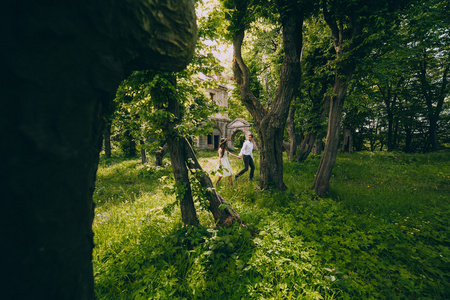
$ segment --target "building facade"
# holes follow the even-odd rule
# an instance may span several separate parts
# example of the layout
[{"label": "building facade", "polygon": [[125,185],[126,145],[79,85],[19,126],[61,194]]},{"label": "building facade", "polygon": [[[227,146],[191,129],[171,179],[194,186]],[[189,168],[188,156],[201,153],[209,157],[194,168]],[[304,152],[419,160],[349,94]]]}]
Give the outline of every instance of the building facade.
[{"label": "building facade", "polygon": [[[228,138],[227,145],[230,150],[234,150],[234,138],[238,132],[243,132],[246,136],[251,133],[250,129],[252,124],[242,119],[238,118],[234,120],[230,120],[228,117],[228,110],[223,113],[217,113],[210,117],[214,122],[214,127],[212,132],[206,136],[198,136],[193,144],[199,149],[206,150],[212,150],[217,149],[221,138]],[[205,91],[209,97],[222,107],[228,108],[228,88],[223,85],[219,84],[213,88],[209,88]]]}]

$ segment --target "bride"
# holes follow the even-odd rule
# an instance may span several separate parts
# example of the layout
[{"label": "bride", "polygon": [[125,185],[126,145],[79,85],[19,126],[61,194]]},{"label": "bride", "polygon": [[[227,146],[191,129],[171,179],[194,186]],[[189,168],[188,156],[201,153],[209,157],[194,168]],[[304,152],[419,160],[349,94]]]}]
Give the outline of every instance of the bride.
[{"label": "bride", "polygon": [[238,158],[240,158],[239,157],[229,152],[229,151],[226,144],[228,139],[224,138],[223,137],[220,141],[220,144],[218,150],[219,163],[216,169],[216,174],[218,177],[216,183],[216,187],[219,182],[221,178],[227,176],[231,185],[233,185],[232,176],[233,173],[231,167],[228,157],[228,155]]}]

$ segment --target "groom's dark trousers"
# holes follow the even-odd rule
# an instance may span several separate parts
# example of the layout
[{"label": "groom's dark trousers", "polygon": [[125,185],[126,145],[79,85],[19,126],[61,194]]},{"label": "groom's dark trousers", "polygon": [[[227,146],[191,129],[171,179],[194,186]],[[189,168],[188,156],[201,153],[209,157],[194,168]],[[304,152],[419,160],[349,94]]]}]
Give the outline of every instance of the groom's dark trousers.
[{"label": "groom's dark trousers", "polygon": [[246,166],[235,176],[239,177],[243,174],[248,171],[249,165],[250,167],[250,180],[252,180],[253,179],[255,167],[253,159],[251,155],[243,155],[244,166]]}]

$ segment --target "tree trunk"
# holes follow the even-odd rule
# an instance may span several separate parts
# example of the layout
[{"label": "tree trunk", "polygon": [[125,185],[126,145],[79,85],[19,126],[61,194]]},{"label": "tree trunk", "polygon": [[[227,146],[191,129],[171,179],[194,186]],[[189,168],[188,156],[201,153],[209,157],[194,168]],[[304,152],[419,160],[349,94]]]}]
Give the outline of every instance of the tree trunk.
[{"label": "tree trunk", "polygon": [[350,79],[353,69],[349,68],[346,73],[346,76],[340,76],[336,75],[333,90],[333,97],[331,97],[330,106],[329,120],[327,132],[327,139],[324,151],[313,185],[312,189],[315,190],[319,197],[324,197],[329,189],[329,182],[336,158],[339,144],[340,125],[345,95],[347,88],[348,82]]},{"label": "tree trunk", "polygon": [[112,125],[110,120],[106,125],[104,133],[104,146],[105,156],[107,157],[111,157],[112,153],[111,152],[111,127]]},{"label": "tree trunk", "polygon": [[355,151],[359,152],[363,150],[364,145],[366,141],[365,142],[365,137],[363,137],[362,131],[363,133],[365,129],[362,125],[354,135],[354,140],[353,138],[354,144],[353,142]]},{"label": "tree trunk", "polygon": [[266,110],[269,109],[271,104],[272,104],[273,98],[271,89],[270,89],[268,76],[266,73],[265,79],[266,91],[268,95],[268,100],[266,106]]},{"label": "tree trunk", "polygon": [[434,116],[430,117],[429,118],[429,122],[428,139],[428,143],[430,147],[431,151],[433,151],[434,152],[439,150],[439,144],[437,132],[437,118]]},{"label": "tree trunk", "polygon": [[[342,60],[343,48],[344,44],[358,36],[362,30],[362,26],[357,22],[354,15],[350,15],[350,20],[351,27],[348,34],[345,35],[342,23],[338,22],[327,9],[325,0],[322,7],[324,18],[331,31],[334,46],[338,63],[335,69],[335,80],[333,88],[333,95],[330,100],[330,109],[326,143],[317,174],[314,181],[312,189],[315,190],[319,197],[324,197],[329,189],[329,182],[336,158],[339,145],[339,141],[340,125],[345,96],[347,91],[348,83],[355,69],[354,61],[348,58]],[[349,44],[349,50],[358,45]]]},{"label": "tree trunk", "polygon": [[150,91],[151,96],[155,101],[155,108],[166,110],[174,115],[174,120],[166,120],[163,127],[166,128],[165,135],[175,180],[175,185],[177,195],[180,205],[182,220],[185,226],[198,225],[199,223],[192,195],[188,169],[186,163],[186,152],[184,144],[184,138],[180,136],[176,128],[182,118],[180,106],[177,96],[176,91],[177,80],[175,74],[159,74],[157,78],[162,82],[155,82]]},{"label": "tree trunk", "polygon": [[405,129],[405,135],[406,135],[405,139],[405,143],[404,152],[409,153],[413,151],[411,151],[412,133],[412,128],[411,130],[410,126],[406,126]]},{"label": "tree trunk", "polygon": [[317,136],[316,132],[310,132],[305,135],[299,150],[297,154],[296,159],[298,162],[302,162],[306,160],[306,159],[309,155],[316,141],[316,136]]},{"label": "tree trunk", "polygon": [[[146,152],[145,148],[141,148],[141,160],[142,164],[144,164],[148,163],[147,156],[146,157]],[[141,146],[145,145],[145,142],[142,140],[140,140],[140,144]]]},{"label": "tree trunk", "polygon": [[283,180],[283,153],[282,149],[284,128],[273,128],[267,123],[263,123],[260,128],[259,135],[261,144],[260,151],[260,187],[263,189],[273,187],[278,190],[284,190],[287,188]]},{"label": "tree trunk", "polygon": [[382,80],[384,84],[378,84],[378,89],[384,102],[386,109],[388,125],[387,141],[386,144],[389,152],[395,150],[395,144],[396,132],[394,132],[394,127],[395,119],[394,121],[396,107],[396,103],[398,98],[398,94],[403,83],[404,83],[405,79],[404,77],[400,77],[394,86],[391,84],[391,80],[386,81]]},{"label": "tree trunk", "polygon": [[183,224],[186,226],[197,226],[199,222],[196,212],[191,189],[188,170],[186,164],[186,153],[184,145],[184,139],[177,136],[172,138],[167,139],[168,148],[170,156],[172,168],[175,180],[175,186],[177,189],[177,197],[179,200]]},{"label": "tree trunk", "polygon": [[210,204],[209,208],[218,226],[227,226],[231,225],[235,221],[241,223],[240,216],[231,206],[226,203],[222,196],[219,195],[215,190],[215,188],[210,178],[207,173],[203,170],[197,159],[193,150],[189,142],[184,137],[183,141],[187,157],[186,161],[190,170],[194,176],[199,182],[204,189]]},{"label": "tree trunk", "polygon": [[387,136],[387,145],[386,143],[388,152],[394,151],[393,150],[393,127],[394,117],[393,110],[394,104],[392,100],[391,99],[391,88],[389,84],[386,84],[386,89],[385,93],[379,86],[379,89],[381,93],[384,98],[387,114],[388,129]]},{"label": "tree trunk", "polygon": [[289,146],[286,151],[288,155],[289,160],[293,161],[295,157],[295,155],[297,148],[297,139],[294,120],[295,116],[295,112],[296,110],[294,105],[291,105],[288,116],[287,121],[287,132],[290,140],[289,142]]},{"label": "tree trunk", "polygon": [[166,142],[163,147],[155,152],[155,157],[156,163],[155,161],[156,166],[162,166],[163,162],[163,159],[168,150],[168,146]]},{"label": "tree trunk", "polygon": [[125,139],[125,143],[121,144],[123,145],[123,151],[125,152],[125,156],[130,157],[135,157],[137,154],[136,143],[133,136],[131,131],[129,130],[125,130],[123,133],[123,138]]},{"label": "tree trunk", "polygon": [[290,147],[291,143],[289,142],[287,142],[283,140],[283,151],[286,151],[287,155],[289,155],[290,148],[291,146]]},{"label": "tree trunk", "polygon": [[[164,109],[171,113],[175,117],[173,121],[168,121],[163,125],[166,129],[165,133],[167,145],[170,154],[173,172],[176,181],[175,185],[178,189],[177,196],[180,200],[180,204],[182,215],[182,220],[185,225],[198,225],[199,222],[196,213],[191,191],[191,184],[189,179],[188,166],[193,175],[200,183],[210,203],[210,209],[216,221],[219,226],[226,226],[231,224],[236,220],[240,222],[239,214],[234,211],[230,206],[226,204],[223,198],[215,192],[214,186],[209,176],[202,169],[198,162],[194,152],[188,141],[185,137],[180,136],[175,128],[182,119],[181,111],[179,102],[175,93],[176,79],[174,75],[166,74],[159,74],[159,78],[166,82],[163,84],[155,84],[150,91],[152,98],[159,99],[158,103],[167,103],[167,106],[160,105],[157,109]],[[173,88],[162,89],[169,81]],[[166,147],[165,145],[162,150]]]},{"label": "tree trunk", "polygon": [[317,155],[321,155],[324,149],[324,142],[322,140],[322,135],[323,134],[319,133],[316,138],[315,141],[313,148],[311,151],[313,153]]},{"label": "tree trunk", "polygon": [[387,117],[388,125],[387,144],[387,151],[389,152],[393,151],[393,114],[390,108],[389,107]]},{"label": "tree trunk", "polygon": [[[297,161],[301,162],[305,161],[315,146],[315,154],[320,154],[323,149],[321,138],[322,134],[317,132],[317,129],[310,128],[307,133],[304,137],[302,144],[296,158]],[[330,97],[326,96],[322,103],[319,120],[320,123],[325,122],[327,113],[329,111],[330,101]],[[323,82],[322,85],[321,94],[325,94],[327,86],[326,82]]]},{"label": "tree trunk", "polygon": [[283,179],[283,136],[290,105],[293,99],[297,96],[301,73],[300,64],[300,56],[302,40],[303,13],[293,9],[286,13],[282,21],[283,37],[283,42],[285,53],[284,60],[282,65],[278,89],[269,111],[266,111],[259,101],[253,94],[250,88],[250,72],[243,60],[241,54],[242,43],[244,38],[245,33],[243,29],[236,32],[233,41],[234,56],[233,67],[234,75],[236,82],[239,87],[243,103],[252,115],[256,125],[260,142],[260,178],[259,187],[263,189],[271,187],[280,190],[286,189]]},{"label": "tree trunk", "polygon": [[343,152],[347,152],[349,153],[353,152],[353,139],[351,130],[347,128],[345,128],[344,131],[344,137],[342,149]]},{"label": "tree trunk", "polygon": [[448,80],[447,76],[450,69],[450,65],[446,67],[443,72],[442,82],[440,87],[434,87],[430,82],[428,82],[432,80],[427,78],[428,67],[426,59],[427,58],[425,53],[424,59],[420,64],[420,69],[419,80],[420,78],[422,92],[426,102],[428,113],[429,126],[428,137],[428,144],[432,151],[439,151],[439,143],[437,133],[437,123],[441,112],[443,107],[444,101],[447,96],[448,92],[447,90]]},{"label": "tree trunk", "polygon": [[393,139],[393,148],[394,150],[398,149],[399,139],[399,125],[400,121],[399,118],[396,118],[394,122]]}]

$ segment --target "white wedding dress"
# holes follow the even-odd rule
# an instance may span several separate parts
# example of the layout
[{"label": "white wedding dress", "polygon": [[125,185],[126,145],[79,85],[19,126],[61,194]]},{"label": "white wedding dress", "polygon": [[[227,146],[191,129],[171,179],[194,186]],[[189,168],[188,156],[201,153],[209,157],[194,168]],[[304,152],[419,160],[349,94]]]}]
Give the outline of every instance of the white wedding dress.
[{"label": "white wedding dress", "polygon": [[[222,169],[220,169],[220,162],[217,166],[216,170],[216,174],[217,176],[226,177],[230,176],[233,174],[230,163],[228,157],[228,152],[226,149],[225,152],[222,158],[219,158],[219,159],[222,165]],[[220,157],[222,150],[223,149],[219,149],[218,151],[219,153],[219,157]]]}]

